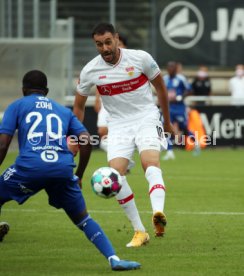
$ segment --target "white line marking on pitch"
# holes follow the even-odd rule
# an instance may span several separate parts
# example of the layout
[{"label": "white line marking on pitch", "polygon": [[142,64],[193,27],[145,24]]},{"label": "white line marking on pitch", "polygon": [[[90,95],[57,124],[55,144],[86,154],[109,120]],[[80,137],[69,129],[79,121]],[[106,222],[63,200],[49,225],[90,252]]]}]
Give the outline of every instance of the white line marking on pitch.
[{"label": "white line marking on pitch", "polygon": [[177,214],[193,215],[244,215],[244,212],[194,212],[180,211],[176,211],[178,212],[173,212]]},{"label": "white line marking on pitch", "polygon": [[[243,216],[244,214],[244,212],[201,212],[179,211],[170,211],[166,213],[171,213],[179,215],[185,214],[183,215],[216,215],[239,216]],[[31,209],[33,208],[28,209],[24,209],[16,208],[17,209],[11,208],[3,208],[2,212],[18,212],[31,213],[40,212],[43,210],[35,209]],[[123,211],[119,211],[101,210],[89,210],[89,213],[111,214],[118,213],[124,213]],[[46,212],[50,213],[57,212],[63,212],[63,210],[58,210],[52,209],[54,210],[43,211]],[[147,214],[152,214],[152,211],[141,211],[138,213]]]}]

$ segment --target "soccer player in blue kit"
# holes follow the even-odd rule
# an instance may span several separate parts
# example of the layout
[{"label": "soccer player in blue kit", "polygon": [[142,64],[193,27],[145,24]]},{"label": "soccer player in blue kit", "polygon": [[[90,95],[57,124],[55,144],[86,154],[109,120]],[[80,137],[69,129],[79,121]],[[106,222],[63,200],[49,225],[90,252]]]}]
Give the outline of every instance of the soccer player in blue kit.
[{"label": "soccer player in blue kit", "polygon": [[[175,126],[175,129],[182,131],[183,134],[194,138],[194,134],[187,129],[187,122],[186,107],[183,100],[186,96],[190,94],[190,86],[184,76],[180,74],[177,74],[177,63],[172,61],[167,63],[167,70],[168,74],[163,77],[168,93],[169,104],[170,114],[170,119],[171,123]],[[173,146],[172,139],[168,139],[168,147],[167,152],[163,159],[165,160],[174,159],[176,158],[173,152]]]},{"label": "soccer player in blue kit", "polygon": [[[88,132],[69,109],[46,97],[48,92],[46,75],[42,72],[37,70],[33,70],[26,73],[23,79],[23,97],[10,104],[6,110],[0,128],[0,165],[3,162],[16,129],[18,130],[19,155],[13,165],[3,172],[0,178],[0,209],[7,201],[14,200],[22,204],[30,197],[44,189],[48,195],[50,205],[56,208],[62,208],[77,227],[84,232],[86,236],[108,260],[112,270],[130,270],[140,268],[140,264],[136,262],[121,260],[116,256],[114,248],[101,228],[90,216],[87,212],[85,203],[79,183],[88,162],[90,156],[91,148]],[[73,155],[69,150],[67,146],[67,138],[68,134],[74,136],[81,141],[79,163],[76,172],[76,176],[72,173],[75,166]],[[9,231],[9,225],[5,222],[0,222],[0,242]]]}]

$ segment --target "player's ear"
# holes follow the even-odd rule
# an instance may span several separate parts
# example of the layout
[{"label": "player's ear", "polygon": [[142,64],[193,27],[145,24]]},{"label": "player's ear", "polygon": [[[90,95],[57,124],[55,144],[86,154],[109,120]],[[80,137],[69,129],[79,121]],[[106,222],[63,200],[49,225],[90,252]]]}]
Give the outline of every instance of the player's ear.
[{"label": "player's ear", "polygon": [[47,95],[49,91],[49,88],[46,88],[45,91],[45,95]]}]

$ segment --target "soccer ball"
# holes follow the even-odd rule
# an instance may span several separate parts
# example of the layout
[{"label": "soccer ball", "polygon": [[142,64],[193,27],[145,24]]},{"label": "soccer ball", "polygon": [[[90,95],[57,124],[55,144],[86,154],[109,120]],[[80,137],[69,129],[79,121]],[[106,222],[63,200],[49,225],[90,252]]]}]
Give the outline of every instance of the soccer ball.
[{"label": "soccer ball", "polygon": [[96,195],[97,195],[104,198],[110,198],[118,194],[122,186],[122,184],[121,177],[118,171],[110,167],[103,167],[98,169],[94,172],[92,176],[91,181],[92,188]]}]

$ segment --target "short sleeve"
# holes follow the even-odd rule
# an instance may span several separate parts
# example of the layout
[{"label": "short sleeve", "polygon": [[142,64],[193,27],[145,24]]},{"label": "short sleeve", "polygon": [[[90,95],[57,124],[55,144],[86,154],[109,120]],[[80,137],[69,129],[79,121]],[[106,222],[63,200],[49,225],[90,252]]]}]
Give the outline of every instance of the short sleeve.
[{"label": "short sleeve", "polygon": [[77,91],[80,95],[85,96],[89,96],[90,92],[91,94],[91,89],[94,84],[89,80],[92,78],[90,78],[88,73],[86,69],[85,68],[81,71],[77,87]]},{"label": "short sleeve", "polygon": [[4,115],[2,121],[0,125],[0,133],[5,134],[7,134],[13,136],[15,132],[15,131],[18,127],[18,116],[17,118],[18,109],[15,102],[14,104],[9,105],[7,109],[5,110]]},{"label": "short sleeve", "polygon": [[160,74],[160,69],[158,65],[151,55],[148,53],[144,51],[140,51],[142,56],[142,65],[143,73],[147,76],[149,80],[153,80],[154,78]]}]

